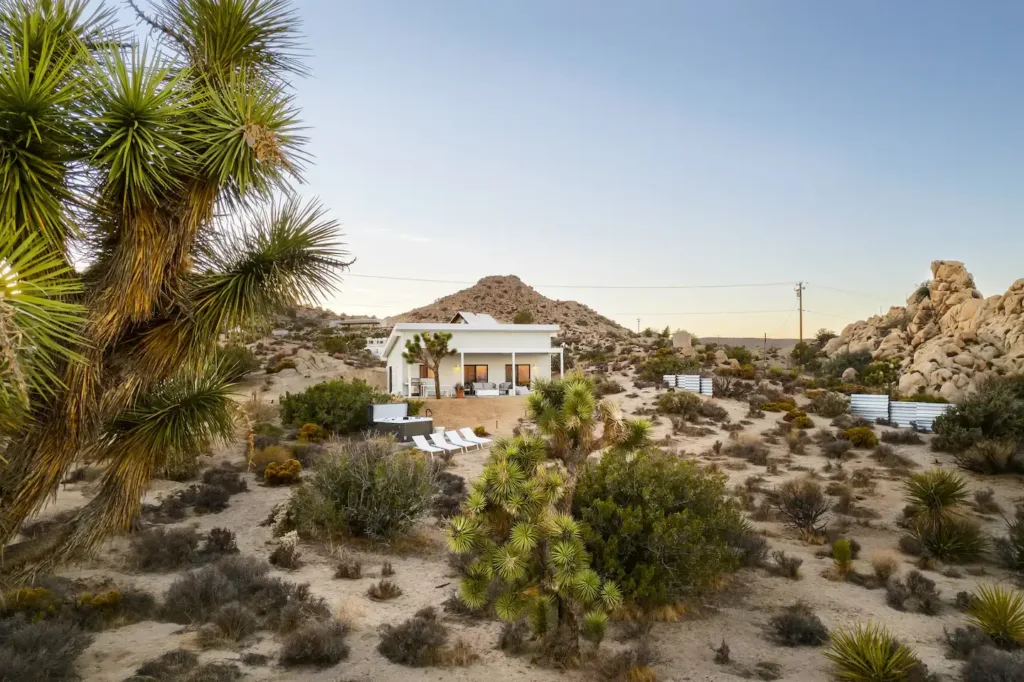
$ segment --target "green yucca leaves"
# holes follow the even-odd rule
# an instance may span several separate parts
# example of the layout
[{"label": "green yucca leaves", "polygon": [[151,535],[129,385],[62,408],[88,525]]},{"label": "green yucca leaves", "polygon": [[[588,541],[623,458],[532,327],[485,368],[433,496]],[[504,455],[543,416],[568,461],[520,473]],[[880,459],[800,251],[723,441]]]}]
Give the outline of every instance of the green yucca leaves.
[{"label": "green yucca leaves", "polygon": [[498,548],[494,553],[492,557],[492,565],[496,574],[507,582],[512,582],[520,580],[525,576],[527,567],[528,559],[526,555],[520,553],[507,544]]},{"label": "green yucca leaves", "polygon": [[854,682],[909,682],[909,677],[918,662],[912,651],[906,646],[899,642],[883,628],[874,624],[866,625],[858,624],[852,629],[838,629],[831,634],[831,644],[825,655],[834,663],[837,678]]},{"label": "green yucca leaves", "polygon": [[618,585],[612,581],[605,581],[602,586],[600,598],[601,602],[605,609],[610,610],[614,610],[623,604],[623,595]]},{"label": "green yucca leaves", "polygon": [[468,577],[461,580],[459,590],[459,597],[469,607],[475,609],[480,609],[487,605],[489,580],[485,579],[473,578]]},{"label": "green yucca leaves", "polygon": [[509,543],[516,551],[523,553],[529,552],[536,548],[540,538],[540,531],[538,527],[532,523],[524,522],[520,522],[514,526],[510,534]]},{"label": "green yucca leaves", "polygon": [[588,605],[598,601],[601,593],[602,582],[600,577],[596,572],[591,569],[585,569],[575,574],[572,586],[576,597],[584,604]]},{"label": "green yucca leaves", "polygon": [[526,604],[519,594],[514,591],[509,591],[498,596],[495,602],[495,613],[501,621],[510,622],[517,620],[523,612]]},{"label": "green yucca leaves", "polygon": [[586,613],[583,620],[583,637],[598,646],[605,636],[607,629],[608,616],[606,612],[601,610],[594,610]]},{"label": "green yucca leaves", "polygon": [[1020,592],[999,585],[978,587],[968,611],[971,617],[971,622],[987,634],[1001,647],[1015,647],[1024,646],[1024,595]]},{"label": "green yucca leaves", "polygon": [[968,496],[968,492],[965,479],[954,471],[939,469],[933,469],[929,471],[912,474],[905,483],[907,500],[916,507],[931,514],[938,514],[951,509],[965,502]]},{"label": "green yucca leaves", "polygon": [[469,552],[475,546],[480,529],[479,521],[475,518],[467,516],[456,516],[449,519],[446,529],[449,550],[458,554]]}]

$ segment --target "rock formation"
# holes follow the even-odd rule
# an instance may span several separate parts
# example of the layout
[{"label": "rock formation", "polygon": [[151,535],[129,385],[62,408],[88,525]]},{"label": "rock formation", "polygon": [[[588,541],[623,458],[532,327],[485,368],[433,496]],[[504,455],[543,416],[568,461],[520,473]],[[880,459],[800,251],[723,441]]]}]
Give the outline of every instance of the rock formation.
[{"label": "rock formation", "polygon": [[824,348],[826,355],[870,351],[873,359],[902,358],[899,393],[906,396],[922,392],[955,401],[975,391],[989,377],[1024,372],[1024,279],[1017,280],[1004,294],[984,298],[975,287],[973,278],[960,261],[936,261],[931,264],[932,279],[911,295],[905,306],[892,307],[887,313],[848,325],[838,337],[828,342]]}]

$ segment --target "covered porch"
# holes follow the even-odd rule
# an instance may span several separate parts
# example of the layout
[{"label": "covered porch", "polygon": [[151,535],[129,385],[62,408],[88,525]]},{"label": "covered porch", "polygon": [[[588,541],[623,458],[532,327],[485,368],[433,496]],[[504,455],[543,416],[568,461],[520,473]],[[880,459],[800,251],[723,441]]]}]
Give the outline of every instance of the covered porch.
[{"label": "covered porch", "polygon": [[[439,372],[442,396],[455,396],[456,385],[462,384],[466,396],[486,397],[529,394],[530,386],[535,378],[550,379],[553,354],[559,356],[559,372],[564,374],[564,347],[549,347],[543,348],[503,349],[487,348],[458,348],[456,354],[442,361]],[[433,374],[426,367],[418,365],[405,365],[405,380],[402,386],[404,394],[411,397],[434,397],[435,385]]]}]

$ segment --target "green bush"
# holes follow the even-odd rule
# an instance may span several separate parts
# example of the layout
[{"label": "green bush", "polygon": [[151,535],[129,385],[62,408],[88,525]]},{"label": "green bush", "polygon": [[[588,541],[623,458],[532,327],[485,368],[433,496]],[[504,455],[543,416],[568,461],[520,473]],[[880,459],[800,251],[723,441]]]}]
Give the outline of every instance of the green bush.
[{"label": "green bush", "polygon": [[1008,441],[1019,443],[1024,439],[1024,376],[1014,376],[995,379],[984,384],[976,394],[968,396],[935,420],[933,428],[937,436],[933,441],[933,448],[955,452],[960,452],[983,440]]},{"label": "green bush", "polygon": [[393,438],[354,440],[337,451],[321,457],[305,476],[303,485],[294,492],[289,502],[286,529],[293,528],[303,535],[347,535],[387,540],[408,532],[418,518],[430,511],[435,491],[435,470],[422,455],[396,449]]},{"label": "green bush", "polygon": [[910,519],[908,538],[913,542],[901,543],[905,550],[910,549],[946,562],[961,562],[975,560],[985,548],[985,539],[977,525],[962,516],[959,509],[968,497],[965,480],[954,472],[940,469],[934,469],[930,471],[913,474],[906,480],[905,487],[909,505],[905,513]]},{"label": "green bush", "polygon": [[967,610],[971,617],[971,623],[980,629],[1002,648],[1018,648],[1024,646],[1024,593],[998,585],[996,586],[980,586]]},{"label": "green bush", "polygon": [[964,450],[956,451],[953,455],[959,467],[984,474],[998,474],[1010,472],[1021,472],[1024,464],[1018,456],[1018,444],[1014,441],[978,440]]},{"label": "green bush", "polygon": [[863,376],[867,368],[872,363],[871,351],[861,351],[856,353],[850,353],[846,352],[837,354],[822,363],[819,373],[823,377],[836,379],[840,378],[844,371],[849,368],[853,368],[857,372],[858,376]]},{"label": "green bush", "polygon": [[699,417],[702,400],[697,394],[684,391],[667,391],[659,396],[657,403],[657,410],[662,413],[667,414],[680,415],[687,419],[692,420]]},{"label": "green bush", "polygon": [[275,374],[285,369],[296,369],[297,366],[294,360],[289,358],[268,362],[265,370],[267,374]]},{"label": "green bush", "polygon": [[701,361],[693,356],[684,356],[669,348],[659,348],[651,357],[641,364],[638,371],[640,378],[647,381],[661,382],[664,375],[674,375],[695,374],[701,370]]},{"label": "green bush", "polygon": [[224,374],[230,381],[235,381],[260,368],[260,363],[253,352],[245,346],[238,344],[229,344],[217,349],[216,359]]},{"label": "green bush", "polygon": [[754,356],[752,352],[743,346],[727,346],[725,351],[728,358],[737,360],[741,365],[752,365],[754,361]]},{"label": "green bush", "polygon": [[805,415],[796,417],[792,422],[794,428],[799,429],[809,429],[814,428],[815,424],[810,418]]},{"label": "green bush", "polygon": [[329,354],[355,354],[365,350],[367,337],[365,334],[353,333],[343,333],[341,334],[333,334],[322,336],[317,343],[320,349]]},{"label": "green bush", "polygon": [[839,431],[837,435],[839,439],[850,442],[854,447],[865,448],[873,448],[878,445],[878,438],[871,428],[866,426],[860,426]]},{"label": "green bush", "polygon": [[820,349],[813,345],[801,341],[795,345],[790,354],[791,359],[795,364],[807,367],[810,369],[819,364],[818,359],[821,354]]},{"label": "green bush", "polygon": [[379,393],[363,381],[359,380],[348,382],[342,379],[338,379],[314,385],[301,393],[293,394],[288,393],[281,399],[280,410],[282,423],[298,428],[308,423],[318,424],[332,432],[341,434],[350,433],[365,428],[369,425],[368,407],[373,403],[390,402],[390,395]]},{"label": "green bush", "polygon": [[840,393],[832,391],[824,391],[812,397],[810,407],[812,412],[826,418],[834,418],[846,413],[849,409],[850,401],[849,397]]},{"label": "green bush", "polygon": [[737,507],[725,498],[725,476],[701,469],[694,462],[662,454],[656,451],[629,454],[619,451],[609,451],[598,462],[587,466],[579,480],[572,510],[583,524],[583,534],[595,571],[619,584],[627,600],[645,606],[670,604],[710,589],[721,574],[736,567],[737,561],[728,543],[741,526],[742,517]]}]

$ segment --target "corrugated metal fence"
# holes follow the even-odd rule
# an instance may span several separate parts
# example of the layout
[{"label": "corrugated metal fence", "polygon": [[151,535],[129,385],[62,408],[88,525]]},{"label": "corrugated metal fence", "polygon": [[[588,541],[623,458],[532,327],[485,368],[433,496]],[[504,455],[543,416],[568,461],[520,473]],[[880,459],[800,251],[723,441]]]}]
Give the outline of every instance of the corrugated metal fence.
[{"label": "corrugated metal fence", "polygon": [[701,394],[709,397],[713,397],[713,379],[710,377],[701,377],[700,382],[700,392]]},{"label": "corrugated metal fence", "polygon": [[880,418],[885,419],[889,419],[889,397],[886,395],[862,394],[854,394],[850,396],[850,413],[856,416],[865,418],[873,422]]},{"label": "corrugated metal fence", "polygon": [[713,396],[713,380],[709,377],[702,377],[699,375],[663,375],[663,381],[666,386],[676,388],[690,392],[699,393],[706,396]]},{"label": "corrugated metal fence", "polygon": [[853,394],[851,398],[850,412],[854,415],[874,421],[880,418],[889,419],[895,426],[904,427],[916,426],[921,431],[931,431],[934,420],[951,408],[950,404],[938,403],[890,401],[886,395]]},{"label": "corrugated metal fence", "polygon": [[699,393],[701,386],[701,379],[700,375],[678,375],[676,378],[677,381],[676,386],[677,388],[691,392]]}]

